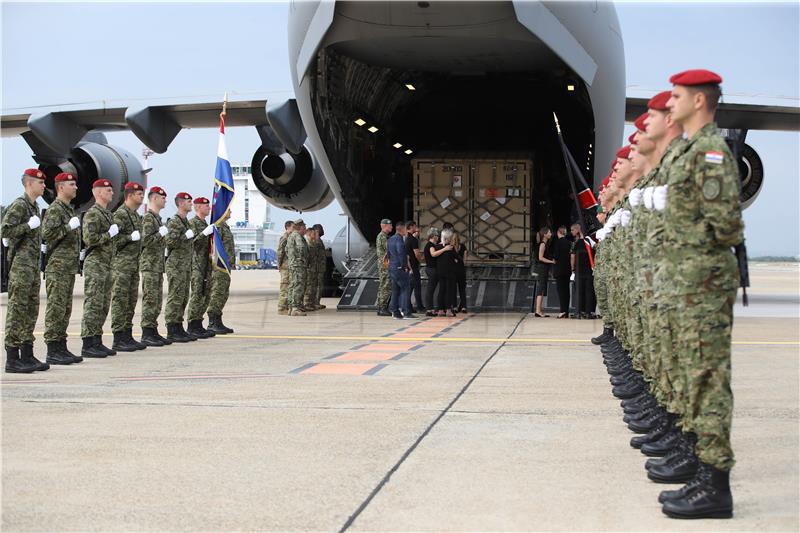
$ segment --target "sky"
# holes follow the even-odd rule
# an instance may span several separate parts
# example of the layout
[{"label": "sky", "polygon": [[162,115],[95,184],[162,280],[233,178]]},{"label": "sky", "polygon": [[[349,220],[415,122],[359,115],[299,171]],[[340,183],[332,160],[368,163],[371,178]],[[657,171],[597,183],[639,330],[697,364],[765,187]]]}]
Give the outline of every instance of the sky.
[{"label": "sky", "polygon": [[[287,3],[86,3],[2,3],[2,92],[0,102],[4,115],[18,108],[80,103],[94,106],[105,100],[139,104],[157,103],[159,98],[219,101],[226,91],[234,98],[292,97],[287,48]],[[628,95],[644,97],[668,88],[668,75],[689,68],[708,68],[723,75],[724,101],[795,106],[800,103],[800,5],[796,2],[772,3],[668,3],[616,2],[624,41]],[[765,184],[756,202],[744,212],[748,250],[751,256],[771,255],[800,256],[800,133],[751,131],[746,141],[760,154],[765,168]],[[149,184],[162,184],[171,194],[184,189],[194,195],[210,196],[218,133],[213,129],[182,130],[166,154],[151,156]],[[2,138],[2,204],[7,204],[18,195],[20,170],[34,166],[29,149],[21,138]],[[227,148],[232,163],[249,162],[260,141],[254,128],[226,128]],[[302,215],[306,221],[323,223],[332,235],[345,224],[336,201],[323,210]],[[140,156],[143,145],[129,131],[107,134],[110,143]],[[271,214],[278,223],[297,215],[275,208]],[[633,128],[627,126],[625,139]]]}]

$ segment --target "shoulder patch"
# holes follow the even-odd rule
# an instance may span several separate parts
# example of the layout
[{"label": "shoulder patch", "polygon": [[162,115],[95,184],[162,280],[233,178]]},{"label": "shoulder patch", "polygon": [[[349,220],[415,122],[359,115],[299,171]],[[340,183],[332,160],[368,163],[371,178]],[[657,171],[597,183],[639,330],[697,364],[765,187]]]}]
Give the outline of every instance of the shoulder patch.
[{"label": "shoulder patch", "polygon": [[717,198],[720,194],[721,190],[721,184],[719,178],[715,177],[708,177],[703,183],[702,192],[703,190],[703,195],[706,200],[713,200]]},{"label": "shoulder patch", "polygon": [[724,162],[724,155],[722,152],[714,151],[708,151],[705,155],[705,161],[708,163],[720,165]]}]

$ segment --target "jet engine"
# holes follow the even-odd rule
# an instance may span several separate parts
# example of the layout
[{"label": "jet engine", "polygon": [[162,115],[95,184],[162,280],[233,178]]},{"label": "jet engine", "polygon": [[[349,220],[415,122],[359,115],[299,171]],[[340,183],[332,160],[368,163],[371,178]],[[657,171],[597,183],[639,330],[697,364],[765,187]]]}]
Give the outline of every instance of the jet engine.
[{"label": "jet engine", "polygon": [[334,197],[326,179],[319,167],[313,155],[305,146],[301,146],[298,154],[279,149],[274,144],[270,146],[261,145],[256,151],[252,160],[252,175],[255,185],[271,204],[283,209],[299,211],[313,211],[321,209],[330,204]]},{"label": "jet engine", "polygon": [[738,160],[741,187],[740,194],[740,198],[742,209],[746,209],[753,203],[763,187],[764,179],[764,169],[763,164],[759,155],[751,146],[743,143]]}]

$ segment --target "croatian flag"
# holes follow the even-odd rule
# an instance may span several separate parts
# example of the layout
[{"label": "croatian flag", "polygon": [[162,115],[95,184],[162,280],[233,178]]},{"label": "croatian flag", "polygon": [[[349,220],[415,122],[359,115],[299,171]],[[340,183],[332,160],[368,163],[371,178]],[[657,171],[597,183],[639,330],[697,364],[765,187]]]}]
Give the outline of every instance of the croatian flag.
[{"label": "croatian flag", "polygon": [[225,140],[224,125],[224,115],[220,115],[220,133],[218,145],[218,151],[214,181],[214,190],[212,204],[211,222],[214,227],[212,241],[212,248],[215,268],[230,273],[230,263],[224,247],[219,229],[216,223],[225,217],[229,211],[234,195],[234,185],[231,166],[228,158]]}]

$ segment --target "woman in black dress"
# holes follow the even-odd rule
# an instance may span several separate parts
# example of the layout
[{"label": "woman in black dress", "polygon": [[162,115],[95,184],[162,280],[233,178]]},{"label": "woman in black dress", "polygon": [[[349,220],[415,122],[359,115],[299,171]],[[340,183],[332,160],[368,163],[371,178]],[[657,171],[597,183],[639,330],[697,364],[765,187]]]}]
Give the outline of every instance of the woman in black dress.
[{"label": "woman in black dress", "polygon": [[[437,271],[438,256],[442,254],[443,245],[439,243],[439,230],[432,226],[428,231],[428,240],[425,245],[423,251],[425,262],[426,275],[428,280],[426,290],[426,294],[427,316],[436,316],[437,306],[434,297],[436,289],[439,283],[439,277]],[[440,294],[442,289],[440,287]]]},{"label": "woman in black dress", "polygon": [[552,232],[549,228],[545,227],[538,232],[538,249],[536,257],[537,261],[535,266],[535,270],[537,277],[535,307],[535,317],[547,317],[550,315],[545,315],[542,310],[543,297],[547,295],[547,288],[550,266],[555,264],[549,244],[552,237]]},{"label": "woman in black dress", "polygon": [[438,316],[456,316],[455,309],[456,269],[456,255],[451,240],[453,236],[452,230],[442,230],[442,241],[443,247],[440,254],[437,258],[437,273],[439,281]]},{"label": "woman in black dress", "polygon": [[570,257],[572,246],[572,242],[567,236],[566,227],[560,226],[557,232],[557,237],[554,244],[554,256],[555,264],[552,268],[553,276],[556,280],[560,309],[559,319],[568,318],[570,299],[570,278],[572,273]]},{"label": "woman in black dress", "polygon": [[459,296],[459,302],[456,311],[457,313],[461,312],[466,313],[467,311],[466,307],[467,303],[466,292],[466,269],[465,265],[466,255],[466,249],[463,243],[461,243],[459,234],[455,233],[452,238],[452,242],[454,249],[456,259],[455,280],[457,289]]}]

